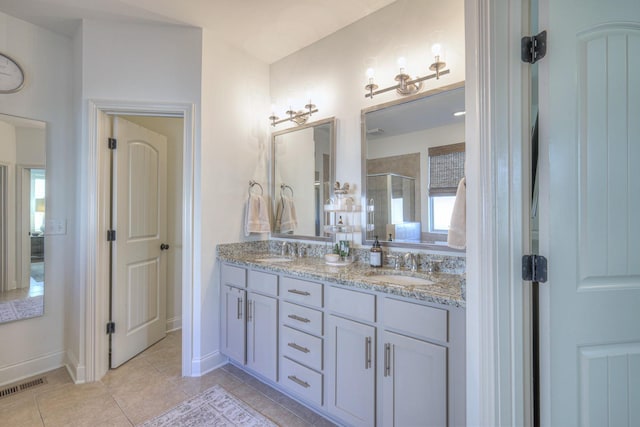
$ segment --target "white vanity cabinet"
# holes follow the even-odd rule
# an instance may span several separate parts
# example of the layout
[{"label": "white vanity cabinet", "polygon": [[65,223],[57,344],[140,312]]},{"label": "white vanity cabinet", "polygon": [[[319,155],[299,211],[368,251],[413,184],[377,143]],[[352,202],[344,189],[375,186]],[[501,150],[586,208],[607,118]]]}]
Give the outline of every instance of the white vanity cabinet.
[{"label": "white vanity cabinet", "polygon": [[221,347],[223,353],[274,386],[344,426],[462,426],[466,424],[465,377],[465,308],[426,302],[370,290],[294,277],[284,273],[271,273],[266,269],[241,267],[222,263],[222,316]]},{"label": "white vanity cabinet", "polygon": [[[221,351],[230,358],[272,381],[277,381],[278,303],[278,275],[251,270],[231,265],[223,264],[221,268],[222,295],[221,320]],[[242,289],[246,286],[248,290]]]}]

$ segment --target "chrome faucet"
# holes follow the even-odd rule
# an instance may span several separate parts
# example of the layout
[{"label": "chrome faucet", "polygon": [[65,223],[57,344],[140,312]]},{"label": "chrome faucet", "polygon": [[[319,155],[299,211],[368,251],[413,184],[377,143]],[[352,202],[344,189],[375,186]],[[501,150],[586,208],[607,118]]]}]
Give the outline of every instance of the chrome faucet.
[{"label": "chrome faucet", "polygon": [[285,241],[282,242],[281,251],[281,256],[288,256],[289,252],[289,243]]},{"label": "chrome faucet", "polygon": [[413,272],[417,272],[417,257],[414,253],[409,252],[404,255],[405,265],[405,266]]}]

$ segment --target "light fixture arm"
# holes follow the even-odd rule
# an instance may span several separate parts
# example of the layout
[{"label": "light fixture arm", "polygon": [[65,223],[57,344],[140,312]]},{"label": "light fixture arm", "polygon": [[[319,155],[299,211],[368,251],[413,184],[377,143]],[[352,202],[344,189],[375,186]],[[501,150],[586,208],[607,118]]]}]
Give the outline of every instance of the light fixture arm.
[{"label": "light fixture arm", "polygon": [[296,112],[292,110],[288,110],[286,113],[289,117],[281,119],[274,115],[270,115],[269,120],[271,121],[271,125],[274,126],[288,121],[292,121],[298,125],[301,125],[305,123],[311,115],[318,112],[318,110],[315,105],[310,103],[304,106],[309,111],[300,111]]},{"label": "light fixture arm", "polygon": [[[365,89],[369,92],[365,94],[365,98],[373,98],[374,95],[376,95],[394,90],[402,90],[407,87],[411,87],[414,85],[419,87],[421,83],[427,80],[435,78],[439,79],[440,76],[445,75],[450,73],[449,69],[445,70],[441,70],[438,65],[435,69],[436,73],[410,80],[401,79],[399,84],[378,90],[377,90],[377,85],[370,84],[365,86]],[[435,64],[440,64],[437,60]]]}]

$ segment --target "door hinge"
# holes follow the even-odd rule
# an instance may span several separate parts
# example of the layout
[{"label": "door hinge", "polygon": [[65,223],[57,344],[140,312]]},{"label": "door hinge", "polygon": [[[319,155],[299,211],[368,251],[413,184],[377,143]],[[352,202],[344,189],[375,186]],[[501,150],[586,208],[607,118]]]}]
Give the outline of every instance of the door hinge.
[{"label": "door hinge", "polygon": [[521,58],[523,62],[533,64],[546,56],[547,44],[547,31],[543,31],[536,36],[526,36],[521,39]]},{"label": "door hinge", "polygon": [[114,138],[108,138],[108,148],[112,150],[116,149],[117,147],[117,140]]},{"label": "door hinge", "polygon": [[530,281],[534,282],[543,283],[547,281],[547,260],[544,256],[536,255],[524,255],[522,258],[522,279],[526,281]]},{"label": "door hinge", "polygon": [[115,323],[113,322],[108,322],[106,326],[106,332],[107,334],[111,334],[115,333]]},{"label": "door hinge", "polygon": [[107,241],[115,241],[116,239],[116,230],[110,229],[111,230],[107,230]]}]

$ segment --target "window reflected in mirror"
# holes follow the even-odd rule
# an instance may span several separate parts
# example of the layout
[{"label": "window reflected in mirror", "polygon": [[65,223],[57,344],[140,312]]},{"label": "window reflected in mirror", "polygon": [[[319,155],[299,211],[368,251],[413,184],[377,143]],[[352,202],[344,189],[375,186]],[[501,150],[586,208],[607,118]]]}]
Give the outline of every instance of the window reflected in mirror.
[{"label": "window reflected in mirror", "polygon": [[381,242],[410,246],[445,245],[458,184],[464,175],[465,127],[464,115],[459,114],[465,110],[463,82],[443,88],[368,108],[362,111],[363,137],[363,189],[366,208],[363,217],[363,244],[371,244],[377,235]]},{"label": "window reflected in mirror", "polygon": [[0,114],[0,248],[0,323],[31,318],[44,315],[45,266],[46,181],[45,157],[46,149],[46,126],[44,122]]}]

